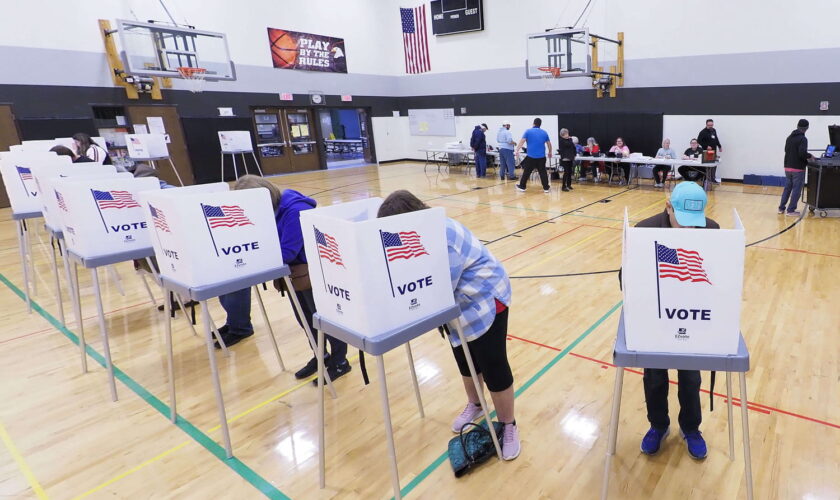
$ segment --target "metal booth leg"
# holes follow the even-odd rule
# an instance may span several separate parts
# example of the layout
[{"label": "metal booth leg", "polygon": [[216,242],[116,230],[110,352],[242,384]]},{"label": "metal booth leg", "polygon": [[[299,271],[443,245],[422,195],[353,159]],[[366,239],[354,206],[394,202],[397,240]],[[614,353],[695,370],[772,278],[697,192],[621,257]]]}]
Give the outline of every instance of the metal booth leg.
[{"label": "metal booth leg", "polygon": [[424,418],[425,416],[422,400],[413,359],[412,351],[410,345],[410,341],[405,344],[408,361],[413,383],[415,394],[419,412],[421,418]]},{"label": "metal booth leg", "polygon": [[211,320],[208,307],[206,300],[200,301],[203,325],[205,330],[205,341],[207,349],[215,395],[224,444],[227,458],[233,457],[231,442],[223,397],[216,360],[211,332]]},{"label": "metal booth leg", "polygon": [[26,267],[27,261],[29,266],[29,275],[32,295],[37,295],[37,279],[34,261],[31,241],[28,226],[25,220],[22,221],[23,231],[23,235],[26,257],[24,264]]},{"label": "metal booth leg", "polygon": [[727,411],[729,442],[729,450],[730,460],[734,462],[734,439],[733,416],[732,393],[731,372],[726,372],[727,407]]},{"label": "metal booth leg", "polygon": [[623,386],[624,368],[616,366],[616,375],[614,385],[614,390],[608,441],[608,448],[605,461],[604,478],[603,476],[601,498],[605,500],[608,496],[610,473],[612,457],[616,454],[617,434],[620,412],[620,408]]},{"label": "metal booth leg", "polygon": [[118,400],[117,394],[108,335],[104,312],[103,308],[97,268],[93,267],[91,270],[91,275],[94,291],[99,322],[99,326],[102,340],[106,363],[106,368],[108,373],[111,396],[113,402]]},{"label": "metal booth leg", "polygon": [[753,500],[753,482],[751,462],[750,436],[748,418],[748,404],[746,382],[746,376],[745,372],[739,372],[740,384],[741,409],[742,421],[742,435],[744,452],[745,468],[745,477],[747,488],[747,496],[748,500]]},{"label": "metal booth leg", "polygon": [[151,290],[148,284],[146,277],[146,273],[142,270],[139,274],[143,283],[145,289],[154,307],[157,307],[156,299]]},{"label": "metal booth leg", "polygon": [[58,308],[59,315],[59,319],[62,325],[66,327],[63,303],[61,291],[60,279],[58,270],[55,246],[55,238],[51,237],[50,244],[50,251],[52,270],[55,281],[55,297]]},{"label": "metal booth leg", "polygon": [[224,157],[225,157],[224,153],[221,153],[220,158],[221,156],[221,163],[220,178],[220,182],[224,182]]},{"label": "metal booth leg", "polygon": [[277,342],[270,322],[265,309],[263,300],[260,293],[258,284],[253,287],[256,295],[258,304],[265,323],[268,329],[273,348],[277,358],[281,371],[285,371],[285,366],[281,356]]},{"label": "metal booth leg", "polygon": [[80,288],[78,276],[78,269],[75,263],[73,265],[73,274],[70,273],[69,264],[69,258],[65,248],[64,252],[68,281],[71,287],[71,294],[77,328],[78,339],[78,343],[80,351],[82,368],[82,373],[87,373],[86,346],[80,299]]},{"label": "metal booth leg", "polygon": [[160,287],[164,297],[165,333],[165,337],[167,356],[167,368],[169,381],[170,419],[173,424],[176,423],[177,416],[176,403],[176,392],[174,370],[174,355],[172,333],[172,324],[171,311],[172,305],[167,290],[162,286]]},{"label": "metal booth leg", "polygon": [[241,153],[241,157],[243,162],[243,166],[246,175],[249,175],[246,158],[244,153]]},{"label": "metal booth leg", "polygon": [[[300,319],[308,338],[311,347],[316,353],[316,358],[318,357],[318,353],[323,353],[324,346],[321,346],[319,352],[317,345],[317,341],[314,334],[311,330],[303,314],[302,309],[296,295],[294,287],[289,276],[285,276],[283,279],[285,283],[293,305]],[[323,376],[329,388],[332,399],[336,399],[337,395],[328,373],[323,373]]]},{"label": "metal booth leg", "polygon": [[17,228],[17,235],[21,262],[24,278],[24,292],[28,311],[31,315],[32,310],[31,306],[30,289],[30,280],[29,269],[27,259],[27,249],[25,239],[25,230],[21,220],[16,220]]},{"label": "metal booth leg", "polygon": [[[319,441],[319,485],[321,489],[325,489],[325,418],[324,381],[327,376],[324,359],[324,334],[322,330],[318,330],[317,337],[317,341],[315,345],[315,356],[317,360],[318,416],[319,426],[318,443]],[[301,322],[305,324],[306,320]]]},{"label": "metal booth leg", "polygon": [[172,162],[171,158],[167,158],[173,171],[175,174],[181,186],[185,186],[181,178],[179,173],[175,167],[173,162]]},{"label": "metal booth leg", "polygon": [[502,455],[501,446],[498,440],[485,397],[484,396],[483,389],[478,378],[466,339],[460,329],[457,329],[459,338],[461,342],[470,372],[479,400],[485,418],[487,423],[487,428],[490,433],[497,455],[498,459],[502,461]]},{"label": "metal booth leg", "polygon": [[114,284],[117,288],[118,292],[121,296],[125,296],[125,292],[122,286],[121,277],[115,267],[112,265],[106,268],[108,273],[114,282]]},{"label": "metal booth leg", "polygon": [[[389,403],[384,362],[384,355],[376,356],[380,386],[381,403],[386,433],[386,437],[390,458],[390,464],[392,484],[394,492],[394,498],[397,500],[401,499],[399,476],[393,433]],[[492,431],[492,435],[496,434]]]}]

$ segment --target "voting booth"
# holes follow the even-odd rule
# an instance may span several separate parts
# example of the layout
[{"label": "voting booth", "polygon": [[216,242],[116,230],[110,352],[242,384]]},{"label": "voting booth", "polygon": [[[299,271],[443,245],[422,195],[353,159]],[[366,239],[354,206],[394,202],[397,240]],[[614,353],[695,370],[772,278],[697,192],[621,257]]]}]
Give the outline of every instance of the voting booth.
[{"label": "voting booth", "polygon": [[71,159],[66,156],[60,156],[47,152],[5,152],[0,154],[0,170],[11,206],[14,213],[41,213],[41,204],[38,187],[32,171],[33,167],[45,166],[68,167],[72,165]]},{"label": "voting booth", "polygon": [[231,158],[235,178],[238,179],[238,174],[237,155],[239,155],[246,173],[248,173],[248,164],[246,154],[250,154],[261,177],[263,175],[257,158],[254,152],[252,140],[250,131],[218,131],[221,153],[221,173],[220,180],[225,181],[224,170],[226,156]]},{"label": "voting booth", "polygon": [[367,336],[372,337],[443,310],[454,304],[450,277],[445,225],[446,217],[443,207],[378,219],[376,215],[383,199],[372,198],[301,212],[301,224],[317,310],[321,317]]},{"label": "voting booth", "polygon": [[630,227],[625,213],[622,273],[627,349],[637,351],[703,354],[734,354],[738,352],[745,244],[744,229],[737,211],[733,210],[735,228],[718,230]]},{"label": "voting booth", "polygon": [[[62,231],[62,219],[52,185],[53,180],[59,181],[64,178],[83,179],[93,179],[117,176],[115,167],[111,165],[87,164],[76,164],[61,162],[46,162],[33,165],[31,169],[34,180],[39,193],[43,193],[38,198],[41,205],[42,212],[47,228],[54,233]],[[129,179],[134,177],[128,173],[121,173],[118,177]]]},{"label": "voting booth", "polygon": [[169,163],[179,182],[182,187],[184,184],[170,156],[167,144],[168,140],[168,136],[164,134],[125,134],[125,140],[128,157],[133,161],[147,161],[153,168],[157,169],[157,161],[165,160]]}]

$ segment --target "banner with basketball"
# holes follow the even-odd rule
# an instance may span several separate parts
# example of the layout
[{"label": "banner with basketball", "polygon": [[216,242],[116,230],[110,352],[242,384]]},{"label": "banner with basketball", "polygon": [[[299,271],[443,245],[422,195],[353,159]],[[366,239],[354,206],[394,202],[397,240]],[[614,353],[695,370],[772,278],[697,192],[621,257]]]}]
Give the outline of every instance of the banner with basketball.
[{"label": "banner with basketball", "polygon": [[344,39],[320,35],[278,29],[268,28],[268,35],[274,68],[341,73],[347,73],[347,65]]},{"label": "banner with basketball", "polygon": [[733,210],[734,229],[707,229],[643,228],[630,227],[625,213],[624,244],[622,257],[625,331],[628,350],[638,351],[701,354],[736,354],[738,349],[745,245],[744,230],[737,212]]},{"label": "banner with basketball", "polygon": [[446,218],[444,209],[436,208],[384,218],[377,218],[377,211],[382,202],[379,197],[305,211],[301,213],[301,224],[317,310],[326,319],[368,337],[376,336],[440,312],[455,304],[451,286],[445,224]]},{"label": "banner with basketball", "polygon": [[155,193],[146,193],[141,198],[145,220],[152,233],[152,241],[162,276],[191,288],[195,288],[227,282],[255,274],[284,267],[269,190],[263,188],[230,191],[226,183],[209,184],[162,190]]}]

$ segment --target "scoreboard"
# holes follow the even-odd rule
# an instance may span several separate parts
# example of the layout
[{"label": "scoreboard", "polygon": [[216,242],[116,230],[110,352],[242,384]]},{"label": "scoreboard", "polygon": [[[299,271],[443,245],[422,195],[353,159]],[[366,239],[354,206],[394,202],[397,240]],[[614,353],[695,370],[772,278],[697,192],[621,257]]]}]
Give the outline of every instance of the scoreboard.
[{"label": "scoreboard", "polygon": [[430,2],[432,21],[433,34],[438,35],[444,35],[474,31],[484,30],[483,17],[482,0],[434,0]]}]

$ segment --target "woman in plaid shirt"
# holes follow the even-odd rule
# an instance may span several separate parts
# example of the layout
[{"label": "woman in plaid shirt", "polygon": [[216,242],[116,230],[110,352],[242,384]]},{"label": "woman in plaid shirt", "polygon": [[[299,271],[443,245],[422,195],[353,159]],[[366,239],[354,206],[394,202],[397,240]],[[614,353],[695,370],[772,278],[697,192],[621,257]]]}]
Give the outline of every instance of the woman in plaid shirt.
[{"label": "woman in plaid shirt", "polygon": [[[473,363],[480,380],[488,386],[500,422],[504,423],[504,434],[502,442],[503,459],[512,460],[519,456],[521,448],[517,425],[514,416],[514,399],[513,378],[506,352],[508,309],[511,299],[511,289],[509,279],[502,265],[468,229],[455,220],[448,218],[446,228],[450,274],[455,301],[462,314],[448,325],[450,332],[449,337],[467,396],[468,401],[462,413],[453,421],[452,432],[460,432],[463,425],[474,420],[482,414],[477,391],[470,375],[468,364],[458,336],[455,332],[460,331],[467,340]],[[430,208],[408,191],[400,190],[388,196],[379,209],[378,216],[384,217],[426,209]]]}]

